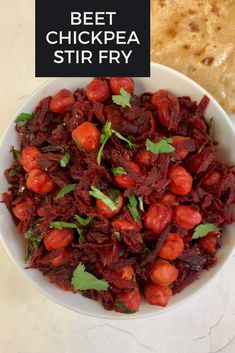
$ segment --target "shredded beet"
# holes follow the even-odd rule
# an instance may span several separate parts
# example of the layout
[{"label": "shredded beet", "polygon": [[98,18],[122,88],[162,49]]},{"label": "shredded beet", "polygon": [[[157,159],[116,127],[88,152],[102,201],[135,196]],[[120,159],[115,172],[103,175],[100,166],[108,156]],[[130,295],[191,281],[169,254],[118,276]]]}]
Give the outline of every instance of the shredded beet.
[{"label": "shredded beet", "polygon": [[[5,176],[10,186],[8,192],[3,193],[3,201],[11,213],[18,231],[25,235],[28,246],[28,268],[38,269],[54,284],[65,290],[77,293],[71,282],[74,271],[79,264],[84,264],[87,272],[108,282],[109,286],[107,290],[88,289],[79,291],[83,296],[99,301],[105,309],[126,312],[138,310],[141,291],[149,304],[164,305],[168,302],[157,302],[157,294],[151,284],[155,283],[170,293],[176,294],[197,279],[202,271],[216,265],[216,253],[221,246],[221,237],[223,226],[235,221],[229,207],[235,202],[235,175],[233,169],[218,157],[204,114],[210,100],[205,95],[199,104],[187,97],[177,97],[164,89],[153,94],[145,93],[139,97],[130,95],[130,107],[119,105],[110,98],[113,88],[119,81],[128,92],[133,93],[133,81],[129,78],[114,78],[112,79],[93,79],[93,86],[88,85],[87,90],[78,89],[73,93],[67,90],[60,91],[57,96],[44,98],[35,109],[32,120],[16,126],[21,141],[20,156],[16,156],[12,167],[5,171]],[[163,286],[164,281],[159,280],[160,266],[174,266],[177,279]],[[109,121],[113,131],[107,138],[101,157],[101,163],[96,159],[102,140],[101,131]],[[196,228],[199,224],[212,224],[215,230],[204,234],[194,239]],[[113,209],[94,195],[94,187],[116,205]],[[167,144],[168,150],[162,152],[151,150],[148,140],[157,148],[158,144]],[[71,229],[66,227],[56,228],[53,222],[68,222],[78,227]],[[85,223],[81,225],[75,215],[82,217]],[[169,205],[162,209],[159,204]],[[185,182],[190,186],[185,190]]]},{"label": "shredded beet", "polygon": [[156,243],[154,250],[148,254],[142,262],[141,265],[143,266],[149,263],[149,262],[152,263],[157,257],[158,256],[161,249],[163,245],[166,240],[171,228],[170,226],[167,226],[164,230],[162,234],[160,236],[157,242]]}]

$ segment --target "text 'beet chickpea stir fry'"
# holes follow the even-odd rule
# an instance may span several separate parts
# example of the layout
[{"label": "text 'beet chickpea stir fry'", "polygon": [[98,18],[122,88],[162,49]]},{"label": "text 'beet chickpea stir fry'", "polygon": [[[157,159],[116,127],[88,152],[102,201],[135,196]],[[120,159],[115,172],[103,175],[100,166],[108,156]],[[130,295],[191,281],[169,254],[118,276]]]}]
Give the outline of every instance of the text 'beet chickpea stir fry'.
[{"label": "text 'beet chickpea stir fry'", "polygon": [[16,128],[19,134],[21,150],[12,149],[15,164],[4,173],[10,185],[9,191],[3,194],[3,199],[12,215],[18,231],[27,241],[26,259],[27,268],[37,268],[53,283],[61,288],[99,301],[105,309],[128,313],[136,312],[139,308],[142,296],[151,305],[166,306],[172,295],[179,292],[198,278],[202,270],[208,269],[216,264],[216,252],[221,247],[223,225],[234,222],[229,206],[235,202],[235,176],[233,170],[217,156],[209,126],[202,117],[210,99],[204,96],[198,105],[188,97],[177,97],[164,89],[153,94],[145,93],[140,96],[134,95],[134,84],[132,78],[96,78],[89,83],[86,89],[78,89],[73,93],[64,88],[53,97],[44,98],[35,109],[34,114],[23,113],[16,119]]}]

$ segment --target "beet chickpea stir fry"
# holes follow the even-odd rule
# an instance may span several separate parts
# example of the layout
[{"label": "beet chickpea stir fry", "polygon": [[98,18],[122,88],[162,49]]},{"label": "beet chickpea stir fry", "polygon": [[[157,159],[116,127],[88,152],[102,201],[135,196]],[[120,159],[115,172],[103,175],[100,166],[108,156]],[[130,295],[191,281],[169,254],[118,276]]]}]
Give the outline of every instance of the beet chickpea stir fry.
[{"label": "beet chickpea stir fry", "polygon": [[22,113],[15,121],[21,144],[21,150],[12,149],[15,164],[4,173],[10,185],[9,191],[3,194],[3,199],[11,213],[19,233],[27,242],[26,268],[37,268],[53,283],[63,289],[99,301],[105,309],[128,313],[137,312],[143,299],[152,305],[166,306],[172,295],[178,293],[198,278],[201,272],[214,266],[217,260],[216,254],[222,243],[224,225],[234,222],[229,206],[235,201],[235,176],[233,170],[217,156],[209,126],[202,115],[210,101],[205,95],[198,105],[188,97],[177,97],[164,89],[153,93],[145,93],[140,96],[134,95],[134,84],[132,78],[94,78],[85,89],[78,89],[73,93],[64,88],[53,97],[44,98],[37,106],[32,114]]}]

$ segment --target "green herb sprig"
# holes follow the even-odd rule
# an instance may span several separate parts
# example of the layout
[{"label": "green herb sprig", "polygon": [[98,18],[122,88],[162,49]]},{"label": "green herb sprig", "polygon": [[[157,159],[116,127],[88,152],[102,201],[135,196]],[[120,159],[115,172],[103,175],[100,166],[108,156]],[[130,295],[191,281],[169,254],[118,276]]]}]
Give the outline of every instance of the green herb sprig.
[{"label": "green herb sprig", "polygon": [[109,288],[109,283],[103,279],[98,279],[92,274],[86,271],[85,268],[84,264],[80,263],[76,268],[73,273],[73,274],[71,282],[72,285],[75,290],[88,290],[92,289],[105,291]]},{"label": "green herb sprig", "polygon": [[85,227],[89,225],[89,224],[94,218],[93,216],[89,216],[86,218],[82,218],[82,217],[78,215],[74,215],[74,219],[81,224],[81,225]]},{"label": "green herb sprig", "polygon": [[122,238],[121,233],[117,231],[114,231],[113,234],[114,237],[120,242]]},{"label": "green herb sprig", "polygon": [[101,200],[113,211],[115,211],[117,207],[114,201],[109,197],[102,192],[96,187],[95,186],[91,186],[91,190],[89,191],[89,195],[97,199]]},{"label": "green herb sprig", "polygon": [[55,197],[55,200],[57,200],[64,197],[67,194],[75,190],[75,189],[77,185],[78,184],[68,184],[64,186],[58,193]]},{"label": "green herb sprig", "polygon": [[204,224],[201,224],[196,227],[194,232],[192,236],[192,239],[196,239],[204,237],[209,233],[212,232],[219,232],[219,228],[214,224],[212,223],[208,223]]},{"label": "green herb sprig", "polygon": [[171,138],[164,138],[155,143],[152,141],[148,139],[147,138],[146,145],[146,149],[154,154],[164,154],[173,152],[175,149],[172,145],[171,143],[173,142]]},{"label": "green herb sprig", "polygon": [[144,195],[138,197],[139,206],[139,208],[143,213],[144,211],[144,201],[143,196]]},{"label": "green herb sprig", "polygon": [[61,230],[65,228],[67,228],[76,229],[79,235],[79,243],[82,243],[84,241],[83,230],[80,229],[77,225],[78,224],[67,222],[59,221],[55,221],[50,223],[50,227],[53,228]]},{"label": "green herb sprig", "polygon": [[140,220],[140,216],[137,208],[138,204],[137,198],[133,195],[129,195],[128,198],[128,206],[127,206],[135,222],[138,223]]},{"label": "green herb sprig", "polygon": [[26,125],[28,121],[32,120],[33,119],[33,115],[31,114],[25,113],[21,113],[16,119],[15,121],[18,126],[22,127]]},{"label": "green herb sprig", "polygon": [[110,121],[106,121],[106,122],[102,130],[100,140],[101,145],[97,156],[97,163],[100,164],[101,162],[103,152],[105,145],[109,139],[110,139],[113,134],[118,138],[126,143],[130,149],[134,149],[138,146],[134,144],[129,140],[116,131],[112,129],[112,125]]},{"label": "green herb sprig", "polygon": [[131,107],[130,102],[131,98],[131,94],[128,92],[122,87],[120,90],[120,94],[118,95],[113,95],[112,98],[113,103],[114,103],[123,107]]},{"label": "green herb sprig", "polygon": [[62,157],[60,161],[59,162],[61,167],[65,168],[65,166],[66,168],[69,162],[71,157],[69,152],[66,152]]},{"label": "green herb sprig", "polygon": [[111,168],[111,171],[114,176],[117,175],[127,175],[127,173],[124,169],[123,167],[117,167],[115,168]]},{"label": "green herb sprig", "polygon": [[43,236],[34,236],[35,228],[34,226],[33,226],[28,229],[28,230],[24,235],[25,240],[26,238],[27,244],[26,253],[24,261],[26,263],[28,263],[30,259],[32,252],[33,248],[35,250],[39,245],[41,242],[43,238]]},{"label": "green herb sprig", "polygon": [[20,150],[15,149],[13,145],[10,151],[12,153],[14,160],[19,161],[20,157]]},{"label": "green herb sprig", "polygon": [[11,169],[8,174],[10,177],[16,176],[22,171],[22,167],[20,166],[17,167],[12,169]]}]

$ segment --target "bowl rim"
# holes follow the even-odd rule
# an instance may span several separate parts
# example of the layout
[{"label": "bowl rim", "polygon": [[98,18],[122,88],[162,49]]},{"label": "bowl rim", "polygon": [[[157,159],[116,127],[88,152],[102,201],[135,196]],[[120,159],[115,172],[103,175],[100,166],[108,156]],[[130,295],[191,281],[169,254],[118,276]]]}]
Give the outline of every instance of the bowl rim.
[{"label": "bowl rim", "polygon": [[[198,293],[207,287],[217,276],[234,254],[235,250],[235,245],[229,254],[217,269],[213,276],[208,279],[206,283],[193,292],[189,294],[179,302],[174,305],[175,306],[166,307],[162,310],[144,314],[140,314],[139,316],[131,315],[125,315],[114,312],[116,314],[112,316],[107,316],[104,309],[104,314],[92,314],[79,309],[77,310],[73,307],[57,298],[50,293],[45,289],[35,280],[29,276],[28,277],[27,271],[18,264],[9,249],[1,231],[0,232],[0,236],[3,247],[8,255],[15,265],[20,271],[32,284],[41,293],[54,302],[72,311],[89,317],[110,320],[133,320],[150,318],[174,309],[195,297]],[[159,68],[159,69],[173,74],[177,77],[186,81],[198,90],[203,90],[205,94],[209,97],[210,101],[219,111],[230,127],[235,138],[235,127],[226,112],[210,93],[203,87],[187,76],[167,66],[153,62],[151,62],[151,68]],[[65,79],[69,81],[75,80],[75,77],[56,77],[54,78],[50,78],[46,80],[33,90],[33,91],[22,103],[13,115],[6,127],[0,138],[0,149],[6,138],[8,132],[15,120],[15,117],[21,113],[24,106],[31,102],[31,98],[41,90],[49,85],[50,83],[55,82],[61,79]]]}]

